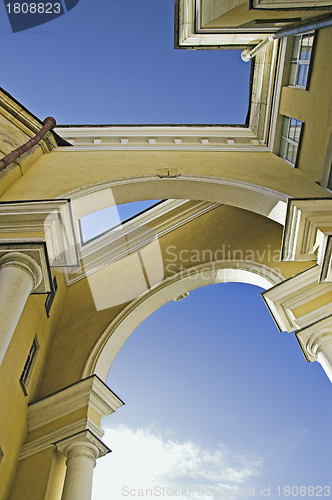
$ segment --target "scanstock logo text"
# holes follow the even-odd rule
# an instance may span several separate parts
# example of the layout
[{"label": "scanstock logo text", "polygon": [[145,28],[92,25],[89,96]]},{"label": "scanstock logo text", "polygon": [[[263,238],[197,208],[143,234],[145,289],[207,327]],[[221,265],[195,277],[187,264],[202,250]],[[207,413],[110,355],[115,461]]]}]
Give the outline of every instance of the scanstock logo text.
[{"label": "scanstock logo text", "polygon": [[5,5],[10,24],[13,32],[18,32],[29,29],[48,22],[63,15],[72,9],[78,4],[79,0],[3,0]]}]

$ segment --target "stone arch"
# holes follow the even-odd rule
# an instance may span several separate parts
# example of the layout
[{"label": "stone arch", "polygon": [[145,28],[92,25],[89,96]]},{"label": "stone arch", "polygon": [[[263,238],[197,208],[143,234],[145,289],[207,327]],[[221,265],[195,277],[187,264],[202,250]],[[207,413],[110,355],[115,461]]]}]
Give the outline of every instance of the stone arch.
[{"label": "stone arch", "polygon": [[123,345],[139,324],[159,308],[171,300],[194,289],[215,283],[230,282],[239,282],[253,284],[266,289],[284,280],[283,276],[273,269],[263,264],[251,261],[229,260],[215,261],[189,268],[185,271],[163,281],[143,294],[127,306],[107,327],[94,347],[85,366],[83,378],[88,377],[93,374],[98,375],[102,380],[106,380],[107,375],[113,361]]},{"label": "stone arch", "polygon": [[287,202],[289,195],[266,187],[238,180],[197,175],[182,175],[176,178],[158,178],[155,174],[135,177],[118,179],[85,186],[62,194],[59,198],[71,198],[74,220],[77,220],[85,215],[112,205],[148,199],[159,199],[168,198],[201,200],[215,202],[240,208],[262,215],[283,225],[285,217]]}]

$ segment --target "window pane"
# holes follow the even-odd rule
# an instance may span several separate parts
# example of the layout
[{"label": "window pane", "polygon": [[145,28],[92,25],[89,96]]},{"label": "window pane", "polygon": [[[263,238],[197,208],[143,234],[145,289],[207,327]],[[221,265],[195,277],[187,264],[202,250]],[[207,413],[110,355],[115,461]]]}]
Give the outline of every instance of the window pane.
[{"label": "window pane", "polygon": [[299,141],[301,129],[301,122],[297,121],[296,120],[296,124],[294,140],[298,143]]},{"label": "window pane", "polygon": [[309,64],[306,64],[305,67],[303,79],[303,82],[302,84],[305,88],[307,85],[307,83],[309,71]]},{"label": "window pane", "polygon": [[292,61],[290,69],[289,82],[290,85],[295,85],[296,78],[296,74],[297,64],[293,62]]},{"label": "window pane", "polygon": [[313,41],[313,36],[311,35],[304,35],[303,37],[302,44],[301,57],[302,55],[304,56],[300,58],[310,60],[311,53]]},{"label": "window pane", "polygon": [[283,158],[287,157],[286,156],[286,139],[282,138],[281,139],[280,146],[280,150],[279,155]]},{"label": "window pane", "polygon": [[303,44],[301,44],[301,49],[299,59],[302,60],[306,60],[307,58],[307,48],[306,44],[301,43]]},{"label": "window pane", "polygon": [[291,139],[295,140],[296,135],[296,131],[297,121],[295,119],[291,118],[290,120],[290,124],[288,137]]},{"label": "window pane", "polygon": [[304,85],[305,69],[308,66],[305,64],[300,64],[299,67],[298,75],[296,85],[301,86],[303,86]]},{"label": "window pane", "polygon": [[293,46],[292,55],[292,59],[298,59],[298,57],[300,46],[301,38],[300,36],[296,36],[294,37]]},{"label": "window pane", "polygon": [[288,137],[288,130],[289,122],[289,118],[285,117],[283,120],[282,127],[282,136],[284,137]]},{"label": "window pane", "polygon": [[293,145],[292,144],[288,144],[288,147],[286,159],[293,164],[295,164],[297,148]]}]

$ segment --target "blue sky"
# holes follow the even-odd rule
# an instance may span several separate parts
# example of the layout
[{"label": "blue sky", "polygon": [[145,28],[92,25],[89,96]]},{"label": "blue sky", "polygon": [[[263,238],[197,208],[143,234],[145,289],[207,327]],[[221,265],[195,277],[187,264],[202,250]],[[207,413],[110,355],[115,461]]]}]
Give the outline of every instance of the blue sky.
[{"label": "blue sky", "polygon": [[[175,494],[166,498],[206,498],[215,487],[217,494],[213,498],[246,498],[245,490],[252,491],[259,497],[261,486],[271,487],[269,498],[279,499],[278,486],[316,486],[329,484],[332,455],[330,444],[332,440],[330,382],[318,363],[307,364],[293,335],[278,331],[260,295],[262,289],[249,284],[229,283],[211,285],[191,292],[189,296],[177,303],[169,302],[141,324],[128,340],[113,363],[108,379],[110,386],[127,404],[104,420],[105,439],[114,452],[99,461],[96,472],[94,499],[137,497],[140,489],[162,488]],[[177,496],[179,486],[200,488],[201,495]],[[126,495],[129,486],[136,495]],[[132,475],[126,471],[132,467],[134,471]]]},{"label": "blue sky", "polygon": [[241,62],[240,51],[209,51],[174,50],[174,0],[80,0],[77,6],[59,18],[35,28],[12,34],[4,4],[0,2],[0,31],[2,46],[7,48],[1,54],[1,86],[37,116],[42,119],[50,115],[54,116],[58,124],[89,123],[93,124],[174,123],[244,123],[248,108],[250,63]]},{"label": "blue sky", "polygon": [[[242,489],[250,488],[260,497],[260,487],[271,486],[270,499],[279,499],[277,486],[325,486],[330,480],[331,446],[331,412],[330,383],[318,363],[307,364],[293,335],[278,332],[261,298],[258,287],[231,283],[214,285],[197,290],[178,303],[170,302],[146,320],[132,335],[114,361],[108,380],[110,386],[127,404],[104,421],[105,440],[114,452],[99,461],[96,469],[93,500],[125,499],[125,485],[138,493],[138,488],[163,487],[174,492],[166,498],[179,498],[176,488],[191,486],[205,488],[206,497],[193,494],[189,498],[240,498]],[[239,51],[186,51],[173,49],[173,0],[80,0],[79,4],[67,14],[45,25],[15,34],[11,32],[4,5],[0,3],[1,64],[1,86],[41,119],[53,115],[59,124],[212,123],[244,123],[247,114],[250,64],[242,62]],[[207,495],[209,488],[224,493],[213,497]]]}]

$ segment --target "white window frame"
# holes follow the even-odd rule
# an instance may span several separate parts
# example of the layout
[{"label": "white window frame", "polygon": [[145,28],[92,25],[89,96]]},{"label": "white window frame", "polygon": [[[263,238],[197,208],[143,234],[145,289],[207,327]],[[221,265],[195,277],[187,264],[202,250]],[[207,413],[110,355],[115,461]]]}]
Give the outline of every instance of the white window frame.
[{"label": "white window frame", "polygon": [[[312,60],[314,40],[315,31],[310,31],[305,33],[294,36],[292,48],[293,53],[294,44],[296,39],[300,40],[298,47],[298,52],[295,57],[291,55],[290,65],[289,80],[288,85],[292,87],[307,90],[308,88],[310,76],[310,65]],[[301,51],[303,39],[308,37],[312,37],[312,46],[309,59],[301,59]],[[303,71],[307,71],[306,76],[306,80],[301,84],[297,83],[298,78],[301,67],[308,67]],[[292,66],[295,66],[294,78],[290,82],[291,76],[291,70]]]},{"label": "white window frame", "polygon": [[[284,136],[282,131],[281,133],[279,155],[282,158],[288,163],[294,167],[297,165],[298,158],[299,152],[299,147],[301,139],[301,135],[303,130],[303,122],[294,118],[283,116],[283,125],[288,120],[287,128],[287,132]],[[300,126],[300,131],[298,141],[290,137],[290,129],[292,120],[295,120]],[[288,154],[288,150],[289,146],[293,146],[296,150],[296,156],[294,162],[291,161],[287,158]],[[281,151],[281,143],[283,139],[285,142],[285,152],[282,156]],[[282,130],[284,128],[282,125]]]}]

